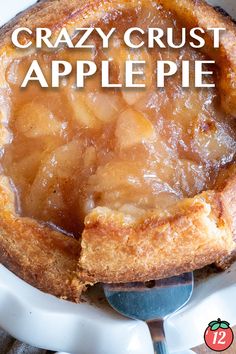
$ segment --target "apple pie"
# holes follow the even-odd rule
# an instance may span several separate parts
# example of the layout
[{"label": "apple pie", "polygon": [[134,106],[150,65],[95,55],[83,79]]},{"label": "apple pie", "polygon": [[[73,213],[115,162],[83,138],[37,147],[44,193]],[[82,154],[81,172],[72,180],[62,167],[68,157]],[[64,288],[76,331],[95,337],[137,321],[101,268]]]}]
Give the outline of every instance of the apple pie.
[{"label": "apple pie", "polygon": [[[0,54],[0,116],[1,166],[0,189],[0,262],[23,279],[42,290],[64,298],[77,300],[88,283],[146,281],[175,275],[194,270],[215,262],[222,263],[235,248],[236,226],[236,166],[235,162],[236,144],[236,27],[234,23],[201,0],[106,0],[44,0],[22,13],[1,29]],[[87,80],[84,89],[76,89],[73,75],[64,78],[60,89],[43,88],[36,82],[31,82],[25,89],[19,88],[30,65],[37,58],[45,75],[49,79],[52,60],[67,60],[75,67],[77,60],[92,60],[99,66],[102,60],[112,61],[110,74],[114,82],[124,82],[124,61],[129,60],[143,60],[147,63],[145,75],[146,89],[101,88],[99,72]],[[56,34],[63,26],[73,35],[75,29],[90,26],[102,28],[106,32],[114,26],[117,30],[108,49],[103,49],[95,33],[89,39],[95,49],[70,49],[63,47],[53,50],[16,49],[11,42],[11,34],[16,27],[48,27]],[[219,49],[212,49],[212,37],[210,33],[205,34],[206,45],[203,50],[191,48],[186,44],[182,49],[152,48],[128,49],[121,40],[125,30],[130,27],[138,27],[147,32],[148,27],[175,28],[177,43],[183,27],[222,27],[227,29],[221,36]],[[205,83],[215,83],[216,87],[206,88],[181,88],[181,71],[167,80],[164,89],[156,89],[154,63],[158,60],[172,60],[180,65],[182,60],[205,60],[215,60],[214,76],[205,76]],[[21,40],[28,40],[27,34]]]}]

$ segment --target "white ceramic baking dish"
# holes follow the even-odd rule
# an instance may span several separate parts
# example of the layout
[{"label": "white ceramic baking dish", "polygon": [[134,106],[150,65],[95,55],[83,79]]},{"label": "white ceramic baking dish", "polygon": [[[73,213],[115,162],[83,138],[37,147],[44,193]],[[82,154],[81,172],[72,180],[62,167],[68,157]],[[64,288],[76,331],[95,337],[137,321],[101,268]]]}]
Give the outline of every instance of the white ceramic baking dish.
[{"label": "white ceramic baking dish", "polygon": [[[118,315],[105,304],[97,301],[88,303],[75,304],[61,300],[41,292],[22,281],[2,266],[0,266],[0,326],[18,339],[42,348],[78,354],[153,354],[152,343],[148,329],[144,322],[130,320]],[[188,305],[165,321],[165,327],[168,345],[171,352],[179,352],[200,345],[203,341],[204,330],[210,321],[219,318],[229,321],[231,325],[236,325],[236,308],[234,304],[236,296],[236,264],[234,264],[229,271],[212,275],[196,283],[192,299]],[[17,13],[35,2],[34,0],[10,0],[0,3],[0,25],[6,22]],[[231,15],[236,17],[236,5],[235,0],[208,0],[211,4],[223,6]]]}]

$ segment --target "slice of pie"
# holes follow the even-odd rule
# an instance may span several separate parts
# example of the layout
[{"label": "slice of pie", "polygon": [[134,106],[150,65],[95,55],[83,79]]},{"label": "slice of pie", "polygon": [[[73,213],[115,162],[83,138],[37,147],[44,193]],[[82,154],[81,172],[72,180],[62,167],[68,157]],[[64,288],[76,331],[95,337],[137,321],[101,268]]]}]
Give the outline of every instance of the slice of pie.
[{"label": "slice of pie", "polygon": [[[1,142],[2,149],[0,191],[0,261],[28,282],[49,293],[76,300],[87,283],[142,281],[170,276],[193,270],[214,262],[220,263],[235,249],[236,225],[236,129],[236,27],[230,19],[221,15],[203,1],[181,0],[140,1],[64,0],[44,0],[23,13],[1,30],[0,92]],[[23,90],[20,86],[31,63],[35,58],[39,61],[46,77],[50,78],[51,60],[68,60],[75,69],[77,60],[93,60],[100,68],[101,60],[108,60],[112,62],[110,75],[113,81],[122,83],[124,79],[124,61],[129,60],[146,60],[145,76],[146,89],[102,89],[100,83],[100,70],[92,77],[87,79],[85,89],[76,89],[74,75],[64,78],[60,89],[42,89],[36,81]],[[94,33],[89,40],[95,45],[95,49],[21,50],[13,47],[10,40],[12,31],[18,27],[49,27],[55,35],[64,26],[72,35],[77,27],[101,27],[105,33],[114,26],[117,30],[108,49],[102,49],[98,36]],[[128,49],[122,42],[124,31],[130,27],[138,27],[147,32],[148,27],[175,28],[176,42],[180,39],[182,27],[216,27],[227,28],[221,38],[220,48],[213,50],[211,33],[205,34],[206,46],[202,52],[187,45],[181,49],[141,48],[137,50]],[[194,75],[194,60],[215,59],[215,76],[205,77],[205,83],[216,83],[216,88],[195,88],[192,81],[189,89],[181,87],[181,71],[168,79],[164,90],[155,87],[155,64],[157,60],[172,60],[180,65],[182,60],[191,60],[191,79]],[[132,41],[141,41],[137,34]]]}]

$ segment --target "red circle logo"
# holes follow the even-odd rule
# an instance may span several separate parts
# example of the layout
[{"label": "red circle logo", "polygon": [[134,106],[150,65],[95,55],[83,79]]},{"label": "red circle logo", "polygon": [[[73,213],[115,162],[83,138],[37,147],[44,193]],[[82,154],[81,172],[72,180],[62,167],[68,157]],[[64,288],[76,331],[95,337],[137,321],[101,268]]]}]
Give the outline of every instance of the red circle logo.
[{"label": "red circle logo", "polygon": [[229,323],[226,321],[221,321],[221,319],[216,320],[218,321],[211,321],[205,331],[204,335],[204,339],[207,346],[212,350],[220,352],[223,351],[227,350],[232,344],[234,339],[234,335]]}]

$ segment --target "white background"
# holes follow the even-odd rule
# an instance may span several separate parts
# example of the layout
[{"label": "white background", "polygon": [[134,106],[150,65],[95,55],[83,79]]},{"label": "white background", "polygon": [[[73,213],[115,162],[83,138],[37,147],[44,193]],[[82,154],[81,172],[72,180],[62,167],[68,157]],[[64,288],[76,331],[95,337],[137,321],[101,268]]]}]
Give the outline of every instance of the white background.
[{"label": "white background", "polygon": [[1,0],[0,9],[0,26],[7,22],[8,21],[12,18],[18,13],[29,6],[36,2],[36,0]]}]

